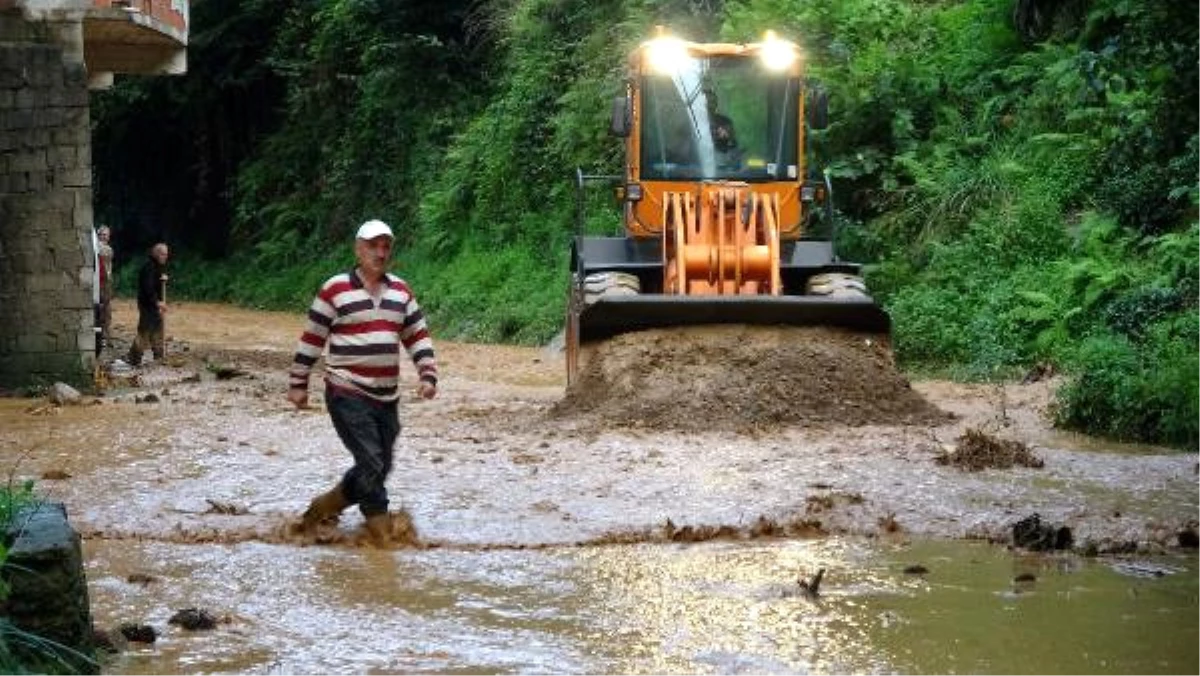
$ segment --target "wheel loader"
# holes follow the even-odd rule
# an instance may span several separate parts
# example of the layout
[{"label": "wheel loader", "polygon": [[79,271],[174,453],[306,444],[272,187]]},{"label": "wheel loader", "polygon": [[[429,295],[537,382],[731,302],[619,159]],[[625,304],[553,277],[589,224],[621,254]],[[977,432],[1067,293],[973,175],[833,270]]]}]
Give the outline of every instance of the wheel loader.
[{"label": "wheel loader", "polygon": [[[801,48],[768,32],[763,41],[749,44],[693,43],[670,35],[660,27],[657,36],[641,44],[629,57],[625,91],[613,101],[611,132],[624,140],[624,171],[622,176],[589,176],[576,171],[576,230],[570,253],[571,276],[565,334],[568,387],[579,377],[582,347],[626,332],[689,325],[738,323],[766,325],[835,326],[871,334],[889,334],[890,318],[866,292],[859,264],[839,260],[833,246],[831,186],[828,176],[811,168],[806,155],[806,131],[825,127],[828,112],[825,96],[805,80]],[[622,232],[609,236],[585,235],[585,186],[602,181],[614,183],[622,215]],[[825,228],[810,227],[821,220]]]}]

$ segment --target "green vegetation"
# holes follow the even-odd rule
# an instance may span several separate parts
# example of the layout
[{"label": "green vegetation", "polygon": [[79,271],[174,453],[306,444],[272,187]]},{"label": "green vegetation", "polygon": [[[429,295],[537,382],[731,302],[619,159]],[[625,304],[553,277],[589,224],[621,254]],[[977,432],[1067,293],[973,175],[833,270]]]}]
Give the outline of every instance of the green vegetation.
[{"label": "green vegetation", "polygon": [[[160,236],[177,242],[176,290],[193,297],[299,310],[325,275],[350,264],[350,232],[364,218],[381,217],[398,229],[400,272],[413,281],[441,336],[478,340],[544,342],[561,327],[575,166],[599,175],[619,169],[619,145],[606,135],[609,100],[619,90],[626,52],[661,23],[694,40],[753,41],[769,27],[804,44],[811,70],[831,94],[831,127],[815,135],[816,155],[833,176],[842,254],[868,264],[868,284],[893,317],[898,358],[906,369],[974,380],[1014,378],[1041,364],[1067,375],[1056,409],[1061,425],[1091,433],[1195,449],[1198,445],[1198,132],[1197,5],[1157,0],[804,1],[800,0],[511,0],[387,3],[376,0],[209,0],[194,7],[189,77],[127,82],[96,99],[97,201],[126,255]],[[616,215],[597,197],[589,228],[611,228]],[[146,133],[129,121],[183,119],[178,129]],[[164,166],[163,143],[181,148],[175,166]]]}]

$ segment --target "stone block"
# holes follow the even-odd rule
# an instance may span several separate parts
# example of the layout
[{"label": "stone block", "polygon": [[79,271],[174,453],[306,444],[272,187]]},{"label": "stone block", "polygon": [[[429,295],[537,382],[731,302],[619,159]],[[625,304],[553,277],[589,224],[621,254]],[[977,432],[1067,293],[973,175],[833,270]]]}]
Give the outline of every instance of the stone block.
[{"label": "stone block", "polygon": [[46,157],[46,153],[44,149],[24,150],[14,154],[10,157],[10,172],[44,172],[47,168]]},{"label": "stone block", "polygon": [[34,124],[34,119],[32,111],[16,108],[7,113],[2,121],[3,125],[0,129],[22,131],[31,128]]},{"label": "stone block", "polygon": [[16,89],[15,96],[15,107],[18,109],[29,110],[33,110],[35,106],[35,90],[28,88]]},{"label": "stone block", "polygon": [[26,136],[28,147],[37,148],[47,148],[51,147],[50,138],[51,138],[49,129],[36,129],[28,132]]},{"label": "stone block", "polygon": [[71,83],[69,88],[66,89],[64,99],[67,106],[82,108],[85,114],[88,113],[89,93],[86,80],[82,84],[76,83]]},{"label": "stone block", "polygon": [[29,86],[29,70],[24,67],[19,66],[15,67],[0,68],[0,89],[15,90],[24,87]]},{"label": "stone block", "polygon": [[[72,225],[79,235],[81,248],[88,253],[89,260],[91,259],[92,245],[90,230],[94,222],[93,196],[91,189],[81,188],[71,189],[74,200],[73,217]],[[90,162],[84,165],[90,167]]]},{"label": "stone block", "polygon": [[46,149],[46,156],[48,166],[55,169],[66,169],[73,168],[77,165],[77,160],[74,146],[53,146]]},{"label": "stone block", "polygon": [[34,325],[31,323],[26,325],[27,329],[26,333],[17,336],[16,341],[16,352],[32,356],[35,353],[49,351],[53,351],[57,343],[57,334],[52,332],[43,331],[38,333],[33,333]]},{"label": "stone block", "polygon": [[0,194],[8,193],[13,194],[26,192],[28,189],[27,175],[24,173],[7,172],[0,175]]},{"label": "stone block", "polygon": [[[49,292],[56,292],[70,284],[70,277],[62,270],[54,269],[50,271],[34,272],[29,275],[27,288],[29,293],[34,294]],[[55,263],[52,250],[51,255],[43,258],[43,263]],[[36,267],[44,268],[48,266],[44,264]]]},{"label": "stone block", "polygon": [[57,230],[71,227],[70,213],[74,207],[74,197],[72,192],[57,190],[36,197],[34,201],[34,214],[36,215],[38,224],[48,230]]},{"label": "stone block", "polygon": [[50,140],[52,144],[61,145],[90,145],[90,130],[86,128],[66,127],[62,127],[51,131]]},{"label": "stone block", "polygon": [[64,171],[59,174],[59,186],[65,188],[91,188],[91,170],[89,166],[84,168],[78,168]]},{"label": "stone block", "polygon": [[92,375],[95,361],[92,349],[83,350],[72,348],[64,351],[45,351],[37,355],[36,363],[27,384],[39,384],[48,385],[56,381],[62,381],[86,392],[93,386]]},{"label": "stone block", "polygon": [[60,106],[46,106],[39,109],[40,115],[40,123],[39,127],[43,130],[42,133],[45,134],[47,139],[49,138],[49,131],[62,126],[64,118],[64,108]]}]

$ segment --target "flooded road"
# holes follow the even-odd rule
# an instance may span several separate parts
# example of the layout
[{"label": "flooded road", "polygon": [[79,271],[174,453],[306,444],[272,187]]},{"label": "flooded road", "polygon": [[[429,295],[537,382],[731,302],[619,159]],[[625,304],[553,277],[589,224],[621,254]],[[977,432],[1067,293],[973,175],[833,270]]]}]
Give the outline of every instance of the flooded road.
[{"label": "flooded road", "polygon": [[[914,389],[957,419],[935,427],[814,425],[761,434],[663,432],[546,417],[563,392],[561,356],[543,349],[437,343],[443,381],[437,401],[405,401],[391,490],[393,506],[410,512],[422,546],[388,553],[352,546],[362,518],[347,512],[335,543],[314,547],[286,536],[286,526],[349,465],[324,411],[295,412],[284,399],[285,373],[302,317],[185,303],[168,315],[168,362],[143,369],[138,383],[115,380],[105,396],[78,406],[48,407],[36,400],[0,399],[0,458],[15,478],[33,478],[41,495],[64,503],[84,542],[94,621],[102,629],[128,622],[151,624],[161,636],[153,646],[133,645],[104,668],[107,673],[476,673],[1005,672],[1176,673],[1197,671],[1197,550],[1178,548],[1180,533],[1196,532],[1197,455],[1103,443],[1055,432],[1044,422],[1050,384],[999,387],[915,382]],[[1046,465],[969,473],[934,461],[968,426],[1027,443]],[[1005,548],[1015,522],[1032,514],[1072,530],[1077,548],[1100,557],[1018,554]],[[207,609],[222,619],[213,632],[186,632],[167,620],[188,606]],[[135,319],[130,303],[118,303],[113,322],[118,333],[131,334]],[[796,582],[826,569],[820,596],[809,599]],[[1135,577],[1121,563],[1150,561],[1158,575]]]},{"label": "flooded road", "polygon": [[[201,606],[223,618],[215,631],[190,633],[170,626],[154,646],[128,650],[108,667],[108,673],[1034,673],[1189,673],[1197,669],[1195,557],[1168,557],[1180,572],[1148,580],[1119,574],[1104,561],[1015,555],[985,543],[935,542],[883,544],[843,538],[802,541],[554,548],[532,551],[413,551],[398,553],[256,544],[206,546],[100,541],[87,544],[92,600],[100,624],[135,618],[160,628],[180,608]],[[827,570],[818,599],[799,594],[794,579],[821,567]],[[905,575],[903,569],[924,561],[925,575]],[[126,581],[135,572],[155,578],[146,585]],[[1021,574],[1036,576],[1033,582],[1013,582]]]}]

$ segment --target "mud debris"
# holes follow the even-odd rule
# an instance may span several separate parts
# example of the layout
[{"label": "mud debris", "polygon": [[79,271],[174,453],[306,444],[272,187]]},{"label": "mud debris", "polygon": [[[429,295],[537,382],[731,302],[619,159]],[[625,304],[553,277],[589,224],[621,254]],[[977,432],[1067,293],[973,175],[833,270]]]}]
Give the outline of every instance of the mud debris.
[{"label": "mud debris", "polygon": [[216,627],[218,622],[218,618],[206,610],[194,608],[186,608],[176,612],[168,621],[169,625],[177,625],[188,631],[195,631],[210,630]]},{"label": "mud debris", "polygon": [[594,417],[605,425],[688,431],[766,431],[785,426],[822,423],[856,426],[872,424],[941,424],[954,418],[923,399],[896,368],[887,339],[824,327],[721,325],[649,330],[623,334],[590,348],[578,380],[549,412],[552,418]]},{"label": "mud debris", "polygon": [[213,499],[205,499],[209,506],[205,513],[231,515],[245,515],[250,513],[250,510],[244,506],[212,500]]},{"label": "mud debris", "polygon": [[695,543],[722,540],[748,540],[768,538],[813,538],[829,534],[822,522],[805,514],[778,519],[762,515],[747,525],[714,524],[678,525],[668,517],[659,528],[610,532],[593,539],[577,542],[576,546],[588,546],[618,544],[636,544],[658,542]]},{"label": "mud debris", "polygon": [[1027,445],[1018,441],[999,439],[974,428],[969,428],[957,440],[957,445],[953,451],[940,454],[936,459],[937,464],[954,466],[967,471],[978,471],[989,468],[1008,469],[1016,465],[1034,468],[1044,468],[1044,461],[1033,455]]},{"label": "mud debris", "polygon": [[1034,551],[1070,550],[1074,543],[1074,537],[1070,528],[1043,523],[1039,514],[1035,513],[1014,524],[1012,528],[1012,544],[1016,547]]},{"label": "mud debris", "polygon": [[127,641],[150,644],[155,642],[158,635],[156,630],[152,626],[144,624],[129,623],[125,623],[119,626],[119,632]]},{"label": "mud debris", "polygon": [[1195,526],[1190,526],[1181,530],[1177,534],[1178,545],[1183,548],[1192,549],[1200,548],[1200,535],[1198,535]]},{"label": "mud debris", "polygon": [[821,583],[826,572],[826,568],[820,568],[814,576],[809,580],[804,579],[802,575],[798,580],[798,585],[804,594],[814,598],[818,596]]}]

